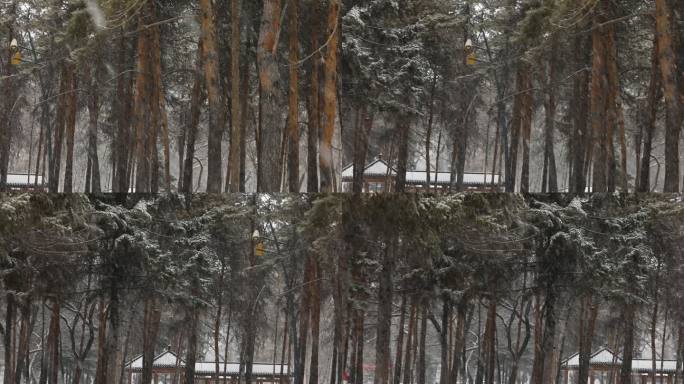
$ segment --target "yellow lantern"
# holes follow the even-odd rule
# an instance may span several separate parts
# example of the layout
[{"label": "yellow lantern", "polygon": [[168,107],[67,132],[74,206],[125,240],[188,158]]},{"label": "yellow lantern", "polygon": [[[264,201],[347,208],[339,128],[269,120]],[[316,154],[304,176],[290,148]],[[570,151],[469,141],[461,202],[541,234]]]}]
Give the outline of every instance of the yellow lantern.
[{"label": "yellow lantern", "polygon": [[265,253],[265,247],[263,242],[258,242],[255,248],[255,256],[259,257],[263,257]]},{"label": "yellow lantern", "polygon": [[12,40],[10,44],[10,52],[13,54],[11,60],[11,65],[19,65],[21,62],[21,54],[19,50],[18,44],[16,39],[12,39]]},{"label": "yellow lantern", "polygon": [[21,53],[17,51],[12,57],[11,60],[11,65],[12,65],[16,66],[21,64]]},{"label": "yellow lantern", "polygon": [[477,63],[477,57],[475,53],[473,52],[471,52],[467,57],[467,65],[472,66],[476,65]]}]

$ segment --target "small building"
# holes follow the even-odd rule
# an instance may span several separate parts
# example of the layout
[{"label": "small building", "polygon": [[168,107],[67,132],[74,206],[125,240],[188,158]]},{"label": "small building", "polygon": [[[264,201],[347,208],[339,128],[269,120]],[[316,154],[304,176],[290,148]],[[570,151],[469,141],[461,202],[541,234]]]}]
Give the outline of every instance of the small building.
[{"label": "small building", "polygon": [[47,191],[47,185],[45,184],[43,176],[39,175],[31,174],[8,173],[7,178],[7,189],[11,192],[43,192]]},{"label": "small building", "polygon": [[[620,374],[621,367],[623,362],[621,357],[607,348],[602,348],[591,355],[589,367],[589,384],[610,384],[614,382]],[[652,383],[651,378],[652,370],[652,359],[632,359],[632,382],[636,384],[673,384],[676,371],[677,360],[656,360],[656,382]],[[561,366],[561,384],[578,384],[579,358],[579,354],[577,353],[562,361]]]},{"label": "small building", "polygon": [[[388,165],[380,156],[373,161],[364,168],[364,193],[373,193],[392,192],[396,178],[396,170]],[[502,180],[500,175],[495,175],[484,173],[475,173],[469,172],[464,174],[464,187],[466,191],[489,192],[496,192],[500,190]],[[428,171],[406,171],[406,192],[428,192],[427,183]],[[449,190],[452,174],[448,172],[429,172],[430,181],[429,192],[445,192]],[[342,170],[342,192],[351,192],[354,172],[353,163]]]},{"label": "small building", "polygon": [[[182,382],[185,371],[185,361],[172,351],[168,350],[154,358],[152,370],[154,384],[169,384]],[[195,384],[214,384],[217,379],[222,380],[226,379],[228,383],[235,384],[239,382],[240,364],[232,362],[219,362],[219,376],[216,375],[216,363],[202,361],[195,363]],[[288,365],[261,363],[253,363],[252,372],[253,381],[257,384],[289,384],[291,376]],[[137,384],[141,382],[142,378],[143,356],[139,355],[125,365],[125,370],[128,384]],[[174,376],[180,380],[174,381]]]}]

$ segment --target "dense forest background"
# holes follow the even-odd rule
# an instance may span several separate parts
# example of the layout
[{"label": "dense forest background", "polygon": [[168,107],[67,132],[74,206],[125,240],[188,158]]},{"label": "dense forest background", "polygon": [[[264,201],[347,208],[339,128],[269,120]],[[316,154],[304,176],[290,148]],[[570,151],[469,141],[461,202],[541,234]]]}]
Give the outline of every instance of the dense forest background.
[{"label": "dense forest background", "polygon": [[[589,355],[603,345],[625,356],[617,383],[630,383],[631,357],[678,359],[677,384],[684,378],[684,315],[681,310],[684,274],[684,207],[679,197],[610,195],[576,198],[563,196],[455,195],[436,197],[401,195],[215,195],[105,196],[23,194],[0,197],[1,324],[4,383],[121,383],[123,363],[142,353],[146,362],[169,347],[185,360],[240,361],[242,383],[252,384],[252,362],[285,362],[293,368],[293,384],[340,383],[344,371],[349,374],[349,383],[529,383],[540,384],[557,383],[560,359],[580,351],[580,382],[587,382]],[[144,365],[143,384],[151,383],[151,365]],[[191,384],[194,364],[186,364],[185,376]]]},{"label": "dense forest background", "polygon": [[684,88],[684,2],[675,0],[250,0],[191,1],[143,0],[2,0],[0,8],[0,188],[5,186],[7,172],[45,175],[51,191],[120,192],[195,191],[324,192],[339,191],[341,169],[352,162],[360,167],[381,153],[397,170],[395,191],[403,191],[406,169],[451,171],[451,190],[462,190],[465,171],[505,175],[504,191],[680,191],[680,141]]}]

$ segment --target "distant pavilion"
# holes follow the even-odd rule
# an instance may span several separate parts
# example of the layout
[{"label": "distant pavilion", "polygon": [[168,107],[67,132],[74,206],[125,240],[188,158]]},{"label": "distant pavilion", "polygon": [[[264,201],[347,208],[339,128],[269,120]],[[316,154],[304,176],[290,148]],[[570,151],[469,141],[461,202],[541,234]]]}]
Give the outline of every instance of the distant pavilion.
[{"label": "distant pavilion", "polygon": [[[393,192],[396,180],[396,170],[388,165],[381,157],[378,157],[364,168],[363,181],[363,193],[374,193]],[[483,173],[469,173],[464,174],[463,186],[465,191],[494,192],[499,191],[502,180],[499,174]],[[428,192],[427,183],[428,171],[406,171],[406,192]],[[429,186],[429,192],[447,192],[451,184],[452,172],[429,172],[430,181]],[[351,192],[354,173],[354,165],[350,164],[342,170],[342,192]]]},{"label": "distant pavilion", "polygon": [[[611,378],[616,381],[619,376],[622,364],[622,358],[605,347],[591,355],[589,367],[589,384],[611,384]],[[673,384],[676,371],[677,360],[656,360],[656,383],[652,383],[651,378],[652,371],[652,359],[632,359],[632,382],[636,384]],[[561,365],[562,379],[561,384],[578,384],[579,354],[577,353],[564,360]]]},{"label": "distant pavilion", "polygon": [[[185,372],[185,361],[172,351],[167,350],[156,357],[153,362],[152,372],[154,384],[172,384],[174,376],[178,375],[177,383],[181,383]],[[219,362],[219,376],[216,375],[216,362],[195,362],[195,384],[214,384],[217,379],[222,380],[226,379],[228,383],[235,384],[239,382],[240,364]],[[253,381],[257,384],[289,384],[291,375],[288,365],[253,363],[252,372]],[[139,384],[142,378],[143,357],[139,355],[129,362],[124,368],[128,378],[128,384]]]},{"label": "distant pavilion", "polygon": [[8,173],[7,178],[7,190],[15,192],[47,192],[47,186],[44,181],[43,177],[40,175],[34,175],[14,173]]}]

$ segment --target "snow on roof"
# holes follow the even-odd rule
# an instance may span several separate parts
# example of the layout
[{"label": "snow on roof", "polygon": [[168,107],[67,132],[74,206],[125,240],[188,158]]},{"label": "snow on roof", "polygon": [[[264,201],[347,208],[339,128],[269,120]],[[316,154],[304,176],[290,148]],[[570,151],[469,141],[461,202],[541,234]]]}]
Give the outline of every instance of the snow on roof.
[{"label": "snow on roof", "polygon": [[[622,359],[607,348],[603,348],[591,355],[590,365],[622,365]],[[652,371],[652,359],[632,359],[632,370],[638,372],[648,372]],[[656,360],[657,372],[676,372],[676,360]],[[579,354],[576,353],[565,360],[565,361],[562,365],[567,368],[575,369],[579,367]]]},{"label": "snow on roof", "polygon": [[[252,368],[252,374],[261,376],[272,375],[280,375],[282,369],[283,374],[288,374],[288,365],[273,364],[253,363]],[[215,362],[198,362],[195,366],[195,372],[198,374],[215,374],[216,370]],[[240,363],[228,363],[224,365],[221,361],[219,364],[219,372],[223,374],[231,375],[239,373],[240,367]]]},{"label": "snow on roof", "polygon": [[[500,177],[499,175],[495,175],[480,173],[464,173],[464,185],[481,185],[493,183],[498,185]],[[409,171],[406,176],[406,180],[408,184],[425,184],[427,173],[426,171]],[[430,175],[430,179],[433,184],[450,184],[451,182],[451,173],[447,172],[437,172],[437,181],[435,182],[435,173],[431,172]]]},{"label": "snow on roof", "polygon": [[[365,167],[364,175],[369,176],[386,176],[389,172],[390,176],[395,174],[395,170],[390,168],[386,162],[379,158],[376,158],[375,160]],[[354,167],[352,163],[343,169],[342,176],[344,178],[353,178],[353,171]]]},{"label": "snow on roof", "polygon": [[[259,376],[274,375],[280,375],[281,371],[285,374],[289,374],[289,365],[254,363],[252,367],[252,373]],[[176,354],[171,351],[165,351],[154,359],[153,368],[175,368],[178,361],[179,367],[184,367],[185,363],[183,359],[178,358]],[[215,362],[196,362],[194,371],[198,374],[213,374],[217,371]],[[219,370],[221,374],[228,375],[238,374],[240,369],[240,363],[229,363],[219,362]],[[127,368],[136,371],[142,370],[142,355],[139,355],[126,365]]]},{"label": "snow on roof", "polygon": [[[177,360],[180,360],[180,364],[184,365],[183,359],[179,359],[177,355],[171,351],[166,351],[158,355],[154,360],[153,367],[175,367]],[[138,369],[142,369],[143,361],[142,354],[138,356],[127,365],[134,370]]]},{"label": "snow on roof", "polygon": [[[464,173],[464,185],[482,185],[492,183],[498,184],[500,181],[500,175],[494,175],[482,173]],[[390,168],[384,160],[377,158],[364,169],[364,176],[386,176],[389,170],[389,175],[394,176],[396,171]],[[406,176],[406,184],[425,184],[428,171],[407,171]],[[447,185],[451,183],[451,172],[430,172],[430,179],[433,184],[443,185]],[[342,176],[343,180],[348,180],[353,178],[353,164],[352,164],[343,169]],[[437,180],[435,181],[435,174]]]},{"label": "snow on roof", "polygon": [[38,185],[43,185],[43,178],[41,175],[35,176],[37,175],[19,174],[7,174],[7,185],[12,186],[34,185],[37,182]]},{"label": "snow on roof", "polygon": [[[642,372],[652,372],[652,359],[632,359],[632,370]],[[656,360],[656,369],[661,372],[676,372],[677,360]],[[660,368],[662,363],[662,369]]]}]

